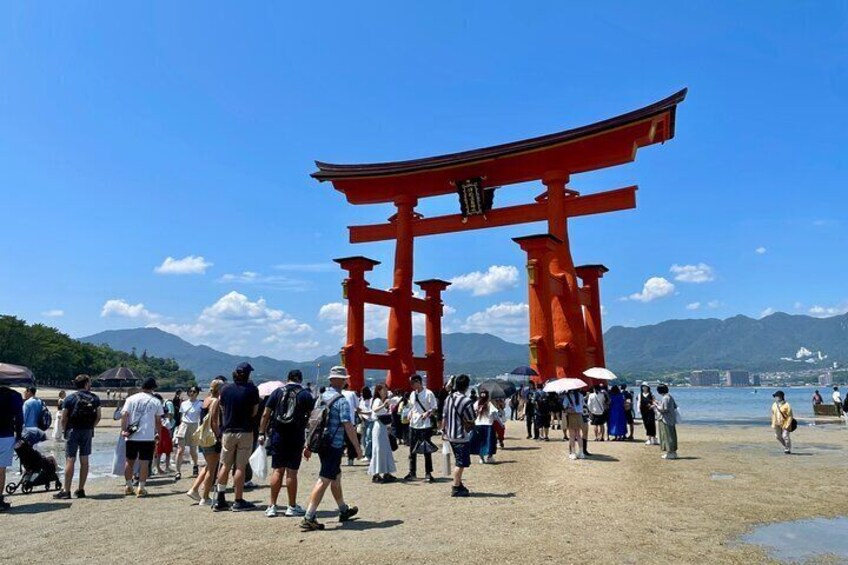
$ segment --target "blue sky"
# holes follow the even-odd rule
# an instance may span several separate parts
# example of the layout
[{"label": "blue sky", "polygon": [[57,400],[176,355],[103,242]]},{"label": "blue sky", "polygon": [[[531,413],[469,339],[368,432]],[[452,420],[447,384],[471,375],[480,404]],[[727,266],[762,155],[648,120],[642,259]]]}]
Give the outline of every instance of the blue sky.
[{"label": "blue sky", "polygon": [[[845,3],[614,3],[601,7],[565,7],[563,3],[427,2],[252,4],[237,10],[218,3],[152,3],[136,10],[117,5],[5,3],[0,9],[0,202],[4,224],[0,257],[0,312],[56,326],[74,336],[150,323],[229,352],[305,360],[334,350],[341,344],[341,273],[330,259],[358,253],[384,261],[370,279],[378,287],[390,285],[391,244],[348,245],[346,225],[384,221],[393,211],[384,206],[351,207],[331,186],[310,180],[314,158],[339,163],[399,160],[479,147],[552,132],[627,112],[689,86],[689,96],[678,111],[677,137],[666,145],[643,148],[634,164],[572,177],[571,186],[585,193],[639,184],[637,210],[573,220],[570,228],[575,261],[610,266],[602,287],[607,326],[652,324],[669,318],[755,316],[774,310],[825,316],[848,311],[845,131],[848,127],[848,10]],[[416,244],[416,278],[463,278],[447,296],[449,331],[489,331],[518,342],[526,340],[526,293],[522,253],[510,238],[542,231],[539,224],[420,239]],[[505,187],[495,205],[531,201],[540,185]],[[456,213],[456,198],[444,197],[421,203],[424,214]],[[384,315],[371,311],[369,334],[384,332]]]}]

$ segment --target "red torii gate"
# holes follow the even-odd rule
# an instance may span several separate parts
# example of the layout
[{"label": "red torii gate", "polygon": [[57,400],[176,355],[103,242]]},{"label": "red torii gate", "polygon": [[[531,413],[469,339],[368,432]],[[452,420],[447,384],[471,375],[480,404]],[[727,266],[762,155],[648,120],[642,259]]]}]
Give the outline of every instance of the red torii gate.
[{"label": "red torii gate", "polygon": [[[387,223],[349,227],[351,243],[396,240],[393,286],[387,291],[370,288],[364,274],[380,263],[360,256],[335,260],[349,273],[343,284],[348,306],[347,344],[342,348],[343,363],[348,369],[354,387],[362,387],[365,369],[388,370],[387,385],[392,389],[407,389],[409,376],[417,371],[426,371],[430,388],[442,387],[444,364],[441,345],[442,292],[451,284],[434,278],[416,283],[426,293],[423,299],[413,296],[413,243],[415,237],[543,221],[547,222],[547,233],[514,239],[528,255],[527,267],[530,317],[529,358],[542,380],[552,377],[579,377],[588,366],[605,366],[599,283],[607,268],[602,265],[573,266],[568,235],[568,218],[635,208],[635,186],[583,196],[566,187],[571,175],[632,162],[639,148],[666,141],[674,137],[676,107],[686,97],[686,88],[665,99],[632,112],[586,126],[544,136],[486,148],[428,158],[388,163],[339,165],[316,161],[315,180],[331,182],[353,204],[393,203],[398,211]],[[540,179],[547,189],[534,203],[487,210],[476,215],[453,215],[425,218],[414,211],[419,198],[450,194],[473,178],[480,191]],[[370,353],[364,345],[364,307],[366,303],[390,307],[386,354]],[[412,345],[412,313],[426,315],[426,356],[415,358]]]}]

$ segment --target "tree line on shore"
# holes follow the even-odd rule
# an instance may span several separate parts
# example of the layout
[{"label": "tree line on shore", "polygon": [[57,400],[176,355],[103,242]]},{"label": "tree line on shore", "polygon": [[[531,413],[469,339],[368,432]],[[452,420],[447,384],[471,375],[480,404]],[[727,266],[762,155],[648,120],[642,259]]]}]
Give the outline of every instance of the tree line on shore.
[{"label": "tree line on shore", "polygon": [[151,356],[144,352],[139,356],[134,351],[130,353],[115,350],[106,345],[98,345],[80,342],[54,328],[41,324],[29,324],[15,316],[0,315],[0,362],[26,366],[34,373],[37,382],[62,385],[69,384],[75,375],[84,373],[94,377],[111,368],[122,366],[132,369],[140,378],[155,377],[160,388],[186,387],[195,383],[195,375],[190,371],[181,369],[175,360]]}]

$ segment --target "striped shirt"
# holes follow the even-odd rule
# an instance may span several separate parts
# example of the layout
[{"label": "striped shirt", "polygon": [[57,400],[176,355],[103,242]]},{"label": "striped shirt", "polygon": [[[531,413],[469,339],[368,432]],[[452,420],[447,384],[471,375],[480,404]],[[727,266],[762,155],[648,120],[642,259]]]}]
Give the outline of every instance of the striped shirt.
[{"label": "striped shirt", "polygon": [[448,398],[445,404],[444,413],[445,424],[444,435],[446,440],[452,443],[466,443],[469,441],[468,432],[465,428],[463,422],[474,422],[475,417],[472,400],[461,393],[457,392],[453,392]]}]

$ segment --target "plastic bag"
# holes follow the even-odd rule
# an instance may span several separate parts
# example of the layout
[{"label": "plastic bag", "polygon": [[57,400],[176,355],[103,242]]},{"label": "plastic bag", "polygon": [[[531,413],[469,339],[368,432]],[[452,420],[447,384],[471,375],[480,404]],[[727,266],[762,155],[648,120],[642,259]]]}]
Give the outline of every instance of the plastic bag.
[{"label": "plastic bag", "polygon": [[267,454],[264,445],[259,445],[249,458],[249,463],[255,477],[257,477],[262,480],[266,480],[268,476],[268,467]]}]

